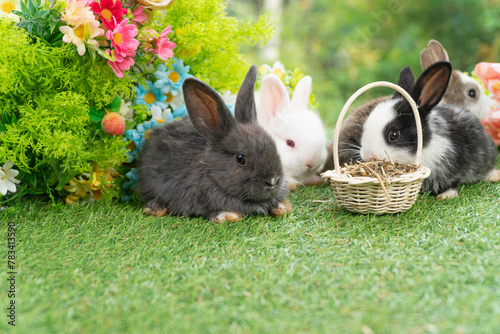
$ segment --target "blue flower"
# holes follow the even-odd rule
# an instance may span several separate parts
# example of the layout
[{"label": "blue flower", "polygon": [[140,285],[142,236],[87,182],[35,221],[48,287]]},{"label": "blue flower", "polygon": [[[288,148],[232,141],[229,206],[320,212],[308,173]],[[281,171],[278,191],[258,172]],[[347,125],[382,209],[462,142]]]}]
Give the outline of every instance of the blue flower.
[{"label": "blue flower", "polygon": [[144,141],[147,139],[148,133],[163,123],[158,123],[156,119],[153,119],[137,125],[135,129],[131,129],[124,132],[125,136],[128,140],[131,140],[135,144],[135,148],[128,152],[128,162],[131,162],[138,158],[138,153]]},{"label": "blue flower", "polygon": [[182,105],[182,106],[174,110],[172,114],[173,118],[173,119],[182,118],[186,117],[188,114],[187,115],[187,110],[185,105]]},{"label": "blue flower", "polygon": [[148,105],[148,110],[151,106],[155,105],[163,109],[164,109],[168,106],[163,102],[167,100],[167,96],[162,93],[160,88],[155,87],[150,81],[147,81],[148,85],[148,89],[141,85],[135,87],[136,91],[136,95],[134,101],[135,105],[136,104]]},{"label": "blue flower", "polygon": [[174,58],[174,62],[171,69],[163,64],[158,65],[157,70],[152,74],[158,79],[155,83],[155,87],[159,88],[162,92],[164,94],[170,93],[175,96],[181,91],[182,84],[186,77],[192,77],[192,75],[188,74],[190,66],[184,66],[183,60]]},{"label": "blue flower", "polygon": [[235,108],[234,104],[230,103],[226,103],[226,105],[233,116],[234,116]]},{"label": "blue flower", "polygon": [[124,175],[127,177],[127,180],[123,183],[122,188],[128,190],[135,190],[137,186],[137,182],[138,178],[137,169],[135,168],[131,168],[131,170]]}]

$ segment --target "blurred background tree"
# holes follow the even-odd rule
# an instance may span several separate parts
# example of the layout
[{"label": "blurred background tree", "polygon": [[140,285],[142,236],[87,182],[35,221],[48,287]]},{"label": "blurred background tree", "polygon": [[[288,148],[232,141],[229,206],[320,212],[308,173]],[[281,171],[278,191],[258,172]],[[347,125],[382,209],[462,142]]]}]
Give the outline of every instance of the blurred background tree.
[{"label": "blurred background tree", "polygon": [[[269,47],[276,46],[278,53],[249,48],[243,52],[251,63],[272,65],[275,60],[280,60],[288,70],[297,67],[313,77],[313,87],[322,117],[329,128],[333,126],[344,103],[353,92],[368,82],[383,80],[397,82],[400,70],[405,66],[409,65],[417,77],[421,72],[419,55],[430,39],[438,39],[447,50],[454,68],[464,71],[472,71],[476,63],[481,61],[500,62],[500,0],[427,0],[415,1],[391,0],[246,0],[230,0],[228,10],[232,15],[246,19],[255,18],[264,13],[275,17],[278,27]],[[374,96],[393,92],[377,90],[362,96],[364,101]]]}]

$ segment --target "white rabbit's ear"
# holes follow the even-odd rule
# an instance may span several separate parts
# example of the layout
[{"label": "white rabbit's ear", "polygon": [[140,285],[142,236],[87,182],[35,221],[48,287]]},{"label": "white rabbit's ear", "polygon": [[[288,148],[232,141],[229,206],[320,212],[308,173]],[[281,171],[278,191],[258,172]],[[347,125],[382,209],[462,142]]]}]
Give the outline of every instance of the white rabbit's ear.
[{"label": "white rabbit's ear", "polygon": [[262,80],[261,85],[261,108],[263,116],[269,121],[276,118],[281,115],[285,114],[290,108],[290,99],[287,91],[284,85],[280,79],[272,74],[270,74],[265,76]]},{"label": "white rabbit's ear", "polygon": [[295,110],[307,109],[309,102],[309,97],[311,92],[312,80],[311,76],[305,76],[298,82],[293,93],[291,103]]}]

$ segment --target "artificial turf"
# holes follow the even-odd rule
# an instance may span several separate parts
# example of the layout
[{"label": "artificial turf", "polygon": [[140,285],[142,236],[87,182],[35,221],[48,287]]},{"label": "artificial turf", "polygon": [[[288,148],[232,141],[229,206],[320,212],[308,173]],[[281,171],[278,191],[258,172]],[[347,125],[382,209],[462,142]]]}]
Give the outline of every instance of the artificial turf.
[{"label": "artificial turf", "polygon": [[[195,219],[172,217],[155,218],[143,215],[140,205],[112,202],[97,202],[73,205],[53,204],[39,200],[27,200],[0,213],[2,239],[6,241],[8,221],[16,224],[16,332],[21,333],[450,333],[496,333],[500,326],[500,184],[479,184],[462,187],[459,199],[439,201],[427,194],[421,194],[412,208],[405,213],[379,216],[353,214],[338,208],[328,187],[303,187],[291,194],[292,213],[280,218],[253,216],[236,223],[213,223],[200,218]],[[7,269],[3,270],[1,308],[7,313]],[[7,316],[2,317],[0,333],[10,329]],[[5,264],[7,268],[7,243],[2,243]]]}]

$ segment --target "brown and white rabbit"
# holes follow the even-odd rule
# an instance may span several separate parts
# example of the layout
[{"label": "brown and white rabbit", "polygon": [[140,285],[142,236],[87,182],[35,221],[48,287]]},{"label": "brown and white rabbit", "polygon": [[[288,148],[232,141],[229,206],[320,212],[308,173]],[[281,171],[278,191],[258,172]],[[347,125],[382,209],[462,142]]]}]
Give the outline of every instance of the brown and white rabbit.
[{"label": "brown and white rabbit", "polygon": [[[476,183],[480,181],[499,182],[499,172],[494,168],[498,152],[492,139],[485,131],[479,119],[465,108],[440,102],[447,89],[452,70],[450,62],[438,62],[429,66],[422,74],[415,83],[413,74],[408,66],[401,71],[398,85],[405,89],[417,103],[423,129],[423,149],[421,159],[421,164],[431,169],[431,175],[422,183],[422,191],[430,191],[439,198],[449,198],[458,196],[458,185]],[[368,161],[374,158],[381,159],[389,155],[392,160],[407,164],[414,164],[417,145],[415,120],[409,102],[397,91],[391,98],[377,104],[364,122],[360,148],[361,160]]]},{"label": "brown and white rabbit", "polygon": [[251,66],[237,95],[234,118],[219,94],[205,83],[195,78],[187,78],[182,86],[189,118],[157,127],[141,148],[138,164],[138,182],[137,191],[141,199],[146,201],[145,213],[158,216],[168,214],[190,216],[201,216],[213,221],[238,220],[244,215],[257,214],[283,215],[291,211],[290,203],[286,199],[288,195],[288,186],[276,146],[272,138],[257,122],[254,94],[254,89],[257,73],[257,66]]},{"label": "brown and white rabbit", "polygon": [[310,76],[303,77],[297,84],[291,99],[282,81],[272,73],[262,78],[260,94],[260,108],[257,108],[259,122],[271,135],[274,139],[283,164],[285,173],[291,190],[302,184],[307,185],[314,185],[324,183],[318,174],[323,168],[327,155],[326,143],[327,139],[323,124],[319,115],[308,108],[309,98],[311,91],[312,80]]},{"label": "brown and white rabbit", "polygon": [[[457,70],[453,70],[447,90],[444,95],[441,103],[445,103],[460,106],[465,108],[475,115],[481,120],[487,116],[489,110],[492,105],[493,100],[487,96],[477,81]],[[427,48],[423,49],[420,54],[420,60],[423,71],[434,63],[442,61],[450,61],[448,54],[444,47],[437,40],[430,40]]]}]

